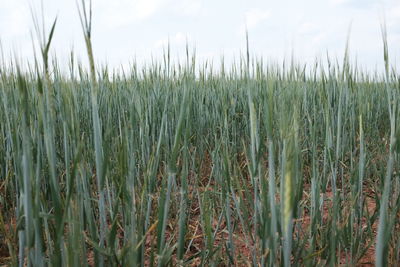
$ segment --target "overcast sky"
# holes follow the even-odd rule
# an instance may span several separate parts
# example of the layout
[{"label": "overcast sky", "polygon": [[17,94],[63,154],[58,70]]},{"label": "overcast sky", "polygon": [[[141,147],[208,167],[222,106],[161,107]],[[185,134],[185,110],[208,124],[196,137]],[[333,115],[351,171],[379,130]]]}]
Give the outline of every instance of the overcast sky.
[{"label": "overcast sky", "polygon": [[[135,58],[139,63],[150,62],[152,58],[158,59],[170,39],[173,55],[184,55],[186,39],[191,47],[196,47],[197,55],[200,60],[209,59],[219,62],[221,55],[230,60],[245,50],[245,30],[247,26],[249,34],[251,53],[270,61],[281,62],[284,58],[289,59],[293,50],[296,60],[303,62],[312,62],[317,57],[325,57],[327,52],[333,57],[340,58],[343,54],[348,30],[351,23],[350,49],[352,57],[356,57],[359,64],[369,69],[382,66],[382,46],[380,26],[384,16],[386,17],[391,63],[399,65],[400,61],[400,0],[394,0],[263,0],[93,0],[93,42],[95,58],[98,64],[107,63],[113,67],[126,66]],[[0,39],[7,58],[12,53],[16,53],[19,57],[31,59],[33,54],[31,36],[33,30],[30,6],[39,9],[41,0],[0,0]],[[86,61],[85,49],[75,0],[43,0],[46,25],[50,27],[53,19],[58,15],[58,22],[55,33],[52,54],[56,54],[61,63],[65,63],[72,47],[79,57]]]}]

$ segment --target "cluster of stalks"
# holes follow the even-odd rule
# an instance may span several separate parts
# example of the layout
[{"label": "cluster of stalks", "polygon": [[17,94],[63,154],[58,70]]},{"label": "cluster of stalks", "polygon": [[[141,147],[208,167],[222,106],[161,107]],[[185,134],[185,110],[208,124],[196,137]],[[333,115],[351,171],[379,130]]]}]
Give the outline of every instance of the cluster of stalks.
[{"label": "cluster of stalks", "polygon": [[91,6],[82,1],[78,6],[90,67],[88,72],[71,54],[68,73],[60,71],[56,59],[49,65],[49,52],[56,26],[56,19],[47,35],[38,18],[34,17],[35,32],[39,41],[40,53],[33,67],[25,68],[16,60],[0,65],[0,257],[11,266],[153,266],[202,265],[305,266],[375,264],[379,266],[392,265],[400,262],[399,217],[400,197],[399,162],[400,76],[390,67],[385,31],[383,26],[385,73],[365,73],[349,63],[347,48],[343,64],[328,60],[326,65],[318,61],[313,67],[299,64],[268,65],[248,53],[235,64],[228,67],[222,62],[218,71],[213,70],[212,64],[197,64],[195,54],[187,53],[186,63],[173,63],[167,50],[163,61],[139,69],[134,63],[128,72],[110,72],[106,67],[96,69],[91,39],[92,19]]}]

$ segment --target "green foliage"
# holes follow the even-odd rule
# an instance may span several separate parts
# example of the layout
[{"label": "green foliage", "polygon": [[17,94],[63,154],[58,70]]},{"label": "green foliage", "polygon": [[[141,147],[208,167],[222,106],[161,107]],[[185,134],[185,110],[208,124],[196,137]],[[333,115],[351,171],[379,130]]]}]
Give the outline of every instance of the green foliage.
[{"label": "green foliage", "polygon": [[375,248],[377,266],[391,265],[399,262],[400,249],[398,208],[400,203],[399,162],[399,75],[389,69],[387,46],[385,41],[385,75],[362,72],[348,62],[348,48],[343,65],[329,63],[328,68],[318,64],[314,67],[292,64],[288,66],[266,65],[250,56],[250,52],[229,70],[221,63],[221,70],[216,72],[209,64],[199,65],[188,51],[186,64],[173,63],[167,50],[162,64],[156,63],[141,69],[134,65],[128,73],[109,72],[107,68],[95,68],[91,40],[91,6],[82,1],[79,7],[90,67],[88,72],[71,54],[70,73],[62,73],[55,64],[47,65],[48,55],[56,24],[55,19],[49,35],[44,34],[35,20],[45,68],[22,69],[19,62],[1,67],[0,92],[1,103],[0,114],[0,241],[6,243],[10,265],[45,266],[98,266],[201,265],[208,266],[249,264],[267,266],[356,265],[372,259],[366,257]]}]

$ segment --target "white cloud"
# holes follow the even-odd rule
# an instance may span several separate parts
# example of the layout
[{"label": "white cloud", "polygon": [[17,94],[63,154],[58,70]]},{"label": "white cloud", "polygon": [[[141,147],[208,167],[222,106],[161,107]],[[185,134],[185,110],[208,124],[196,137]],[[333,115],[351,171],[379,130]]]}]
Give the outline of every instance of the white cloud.
[{"label": "white cloud", "polygon": [[136,14],[136,18],[140,20],[140,19],[144,19],[151,16],[152,15],[160,8],[163,2],[162,0],[137,0],[138,1],[135,1],[136,5],[135,7],[137,10]]},{"label": "white cloud", "polygon": [[317,34],[314,36],[313,37],[311,41],[312,41],[312,44],[317,46],[322,45],[320,44],[326,40],[326,35],[323,33],[319,33],[321,34]]},{"label": "white cloud", "polygon": [[343,8],[350,8],[354,9],[354,8],[359,10],[362,9],[369,9],[372,7],[377,7],[383,4],[385,0],[381,1],[371,0],[329,0],[329,3],[333,6],[337,6]]},{"label": "white cloud", "polygon": [[388,19],[393,20],[400,20],[400,3],[399,5],[392,7],[388,13]]},{"label": "white cloud", "polygon": [[168,42],[171,46],[182,46],[189,42],[190,38],[188,35],[181,32],[179,32],[174,35],[168,38],[161,39],[155,42],[154,47],[158,49],[159,48],[166,47],[168,46]]},{"label": "white cloud", "polygon": [[387,11],[384,16],[382,16],[381,20],[382,22],[384,17],[386,21],[386,23],[388,33],[388,37],[390,37],[392,35],[396,35],[400,34],[400,4],[396,4],[387,9]]},{"label": "white cloud", "polygon": [[246,24],[248,29],[252,29],[259,25],[260,23],[264,21],[270,17],[270,12],[269,10],[251,9],[245,13]]},{"label": "white cloud", "polygon": [[337,6],[346,4],[350,2],[352,0],[329,0],[329,2],[333,5]]},{"label": "white cloud", "polygon": [[243,23],[239,28],[239,32],[238,30],[239,35],[243,35],[244,34],[246,30],[250,30],[255,28],[264,21],[268,19],[271,15],[270,11],[268,10],[255,9],[251,9],[246,12],[245,13],[245,23]]},{"label": "white cloud", "polygon": [[321,45],[326,39],[326,33],[322,30],[321,26],[315,23],[307,22],[306,22],[299,25],[296,32],[298,38],[303,41],[307,40],[313,47],[315,49]]},{"label": "white cloud", "polygon": [[202,1],[200,0],[182,0],[178,2],[177,7],[177,11],[181,14],[188,16],[190,16],[197,15],[201,9],[202,5]]},{"label": "white cloud", "polygon": [[299,34],[306,35],[310,34],[314,34],[320,31],[319,27],[316,24],[308,22],[305,22],[298,27],[297,32]]},{"label": "white cloud", "polygon": [[30,26],[31,16],[28,9],[26,5],[22,5],[21,1],[8,1],[2,0],[4,1],[0,1],[1,5],[0,22],[0,29],[2,33],[2,38],[11,38],[22,35],[28,34],[31,28]]},{"label": "white cloud", "polygon": [[162,7],[166,1],[164,0],[134,0],[136,1],[128,0],[115,0],[111,1],[102,0],[98,1],[95,1],[94,12],[98,11],[101,14],[99,19],[104,20],[104,23],[110,28],[114,28],[127,25],[135,21],[139,21],[147,19],[155,15]]}]

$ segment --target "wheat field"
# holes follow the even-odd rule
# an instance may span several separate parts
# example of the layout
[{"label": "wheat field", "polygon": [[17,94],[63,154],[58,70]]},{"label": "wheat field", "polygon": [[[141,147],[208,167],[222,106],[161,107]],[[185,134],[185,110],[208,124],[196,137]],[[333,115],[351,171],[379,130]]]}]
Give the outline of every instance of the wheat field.
[{"label": "wheat field", "polygon": [[400,262],[399,217],[400,191],[399,169],[400,135],[400,75],[390,64],[384,26],[382,30],[384,72],[365,72],[349,62],[347,48],[343,62],[332,59],[325,64],[317,60],[313,66],[298,63],[268,64],[247,51],[232,66],[221,63],[218,69],[207,63],[201,65],[187,47],[186,62],[173,62],[167,48],[163,60],[143,67],[133,64],[131,69],[118,72],[96,65],[91,40],[91,7],[82,1],[78,6],[90,66],[82,65],[72,53],[68,72],[61,71],[56,60],[50,60],[49,53],[56,23],[46,32],[36,16],[35,31],[41,47],[36,62],[28,65],[15,60],[0,64],[0,264],[12,266],[351,266],[395,266]]}]

